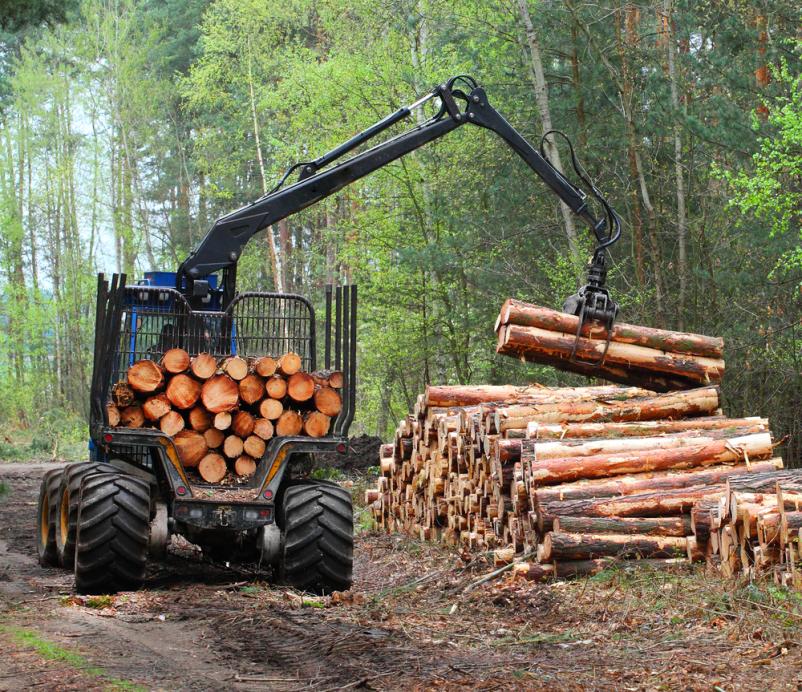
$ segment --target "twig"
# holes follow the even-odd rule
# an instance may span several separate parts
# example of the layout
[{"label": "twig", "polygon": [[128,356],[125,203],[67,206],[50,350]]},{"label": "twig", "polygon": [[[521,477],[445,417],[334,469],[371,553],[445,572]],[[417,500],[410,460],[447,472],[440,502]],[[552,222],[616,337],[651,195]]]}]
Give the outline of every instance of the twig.
[{"label": "twig", "polygon": [[[461,593],[465,593],[484,583],[488,582],[507,571],[513,568],[516,563],[512,562],[487,574],[481,578],[471,583],[463,589]],[[531,552],[521,556],[521,559],[531,557],[535,554]]]}]

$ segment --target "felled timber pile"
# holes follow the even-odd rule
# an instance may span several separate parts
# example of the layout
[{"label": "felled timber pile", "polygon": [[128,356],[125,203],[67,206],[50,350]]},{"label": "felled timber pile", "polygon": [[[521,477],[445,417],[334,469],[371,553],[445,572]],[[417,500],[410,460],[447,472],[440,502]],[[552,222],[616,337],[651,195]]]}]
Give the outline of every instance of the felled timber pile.
[{"label": "felled timber pile", "polygon": [[[755,492],[779,481],[802,489],[802,477],[783,469],[765,418],[727,418],[720,413],[718,389],[714,386],[664,393],[613,386],[558,388],[532,387],[428,387],[411,414],[400,423],[393,443],[381,448],[379,487],[366,493],[377,523],[389,531],[402,531],[419,538],[484,550],[493,548],[497,564],[514,563],[510,566],[532,579],[593,573],[608,565],[611,559],[638,559],[658,567],[708,558],[714,564],[733,563],[730,546],[737,546],[739,565],[753,565],[755,552],[763,559],[757,520],[750,523],[743,541],[736,522],[704,522],[703,513],[735,498],[754,503]],[[796,538],[774,539],[772,556],[785,551],[798,558]],[[793,516],[784,535],[797,531]],[[720,535],[734,530],[734,543]]]},{"label": "felled timber pile", "polygon": [[[496,326],[498,353],[576,373],[602,378],[615,382],[643,387],[660,392],[679,390],[720,383],[725,369],[723,357],[723,339],[716,337],[683,333],[619,323],[615,324],[609,336],[605,328],[595,323],[587,324],[577,339],[579,319],[575,316],[509,298],[503,305]],[[597,363],[603,359],[602,365],[594,366],[588,363]]]},{"label": "felled timber pile", "polygon": [[192,358],[184,349],[176,348],[167,351],[158,363],[152,360],[140,360],[130,365],[125,380],[114,384],[106,410],[109,427],[157,428],[172,438],[184,468],[192,469],[206,482],[219,484],[231,472],[240,479],[252,475],[265,451],[267,441],[273,437],[305,435],[312,437],[322,437],[328,434],[332,418],[340,412],[342,404],[339,391],[343,385],[342,373],[336,371],[302,372],[302,359],[296,353],[287,353],[278,358],[266,356],[247,360],[235,355],[220,360],[205,352]]}]

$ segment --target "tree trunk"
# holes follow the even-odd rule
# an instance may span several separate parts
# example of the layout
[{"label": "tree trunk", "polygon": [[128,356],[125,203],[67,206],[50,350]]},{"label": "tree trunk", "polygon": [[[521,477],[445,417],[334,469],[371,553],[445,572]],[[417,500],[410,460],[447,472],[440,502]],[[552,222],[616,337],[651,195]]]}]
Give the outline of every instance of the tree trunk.
[{"label": "tree trunk", "polygon": [[686,537],[692,533],[691,521],[689,515],[674,517],[638,518],[640,517],[626,518],[612,517],[608,518],[584,517],[556,517],[553,521],[553,529],[555,533],[590,534],[613,534],[628,535],[637,534],[651,536],[676,537]]},{"label": "tree trunk", "polygon": [[571,483],[539,488],[535,490],[537,501],[542,502],[554,500],[585,499],[601,498],[694,487],[703,485],[723,488],[728,479],[745,475],[761,473],[775,469],[782,464],[781,458],[747,464],[725,465],[690,469],[683,471],[659,472],[648,472],[619,476],[608,479],[578,481]]},{"label": "tree trunk", "polygon": [[[528,0],[518,0],[519,15],[525,31],[536,102],[540,116],[542,130],[544,134],[553,130],[550,110],[548,90],[542,62],[540,44],[534,28],[528,6]],[[573,260],[578,264],[580,251],[572,210],[561,201],[559,205],[563,218],[564,228]],[[559,172],[564,173],[558,148],[552,145],[547,137],[546,148],[550,161]]]},{"label": "tree trunk", "polygon": [[541,562],[550,562],[554,560],[584,560],[613,556],[621,558],[679,558],[687,554],[687,541],[685,537],[663,536],[600,534],[574,534],[550,532],[545,535],[538,557]]},{"label": "tree trunk", "polygon": [[508,430],[518,428],[525,429],[532,420],[542,423],[573,423],[647,421],[671,418],[712,415],[719,407],[719,393],[717,387],[706,387],[682,392],[661,393],[652,397],[635,398],[623,401],[607,400],[572,401],[538,405],[516,405],[498,409],[492,414],[497,432],[501,434]]},{"label": "tree trunk", "polygon": [[522,463],[531,463],[531,480],[538,485],[549,485],[585,479],[608,477],[616,475],[682,469],[771,458],[773,447],[770,433],[758,433],[750,435],[711,442],[679,449],[652,450],[574,458],[574,457],[539,460],[522,455]]},{"label": "tree trunk", "polygon": [[[723,359],[724,338],[672,331],[616,322],[612,330],[611,342],[626,344],[675,353],[714,359]],[[579,317],[514,299],[508,299],[502,306],[496,326],[496,330],[503,325],[515,325],[575,335],[579,324]],[[599,323],[591,322],[584,326],[581,336],[598,340],[606,340],[608,336],[607,330]]]},{"label": "tree trunk", "polygon": [[[606,341],[597,339],[577,338],[572,334],[516,325],[508,325],[500,329],[498,353],[520,357],[530,361],[551,365],[563,370],[586,372],[586,368],[575,368],[570,356],[574,352],[581,361],[598,362],[606,354],[604,363],[596,368],[597,376],[629,384],[641,384],[645,381],[654,391],[667,391],[720,383],[725,367],[724,360],[681,354],[675,354],[641,346],[612,342],[608,346]],[[657,373],[652,382],[652,373]]]}]

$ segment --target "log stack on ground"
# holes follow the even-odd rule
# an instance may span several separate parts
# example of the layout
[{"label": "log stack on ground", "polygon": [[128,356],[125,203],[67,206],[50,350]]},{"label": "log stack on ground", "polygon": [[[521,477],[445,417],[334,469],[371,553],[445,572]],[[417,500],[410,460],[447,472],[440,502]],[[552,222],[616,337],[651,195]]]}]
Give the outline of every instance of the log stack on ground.
[{"label": "log stack on ground", "polygon": [[337,371],[303,372],[301,356],[293,353],[247,359],[236,355],[218,358],[204,352],[193,357],[183,349],[174,348],[165,352],[160,363],[150,360],[137,361],[130,366],[126,379],[112,386],[111,401],[106,405],[107,422],[110,427],[157,428],[172,438],[184,467],[207,483],[233,483],[253,475],[270,439],[275,436],[298,435],[321,437],[329,434],[332,422],[342,409],[342,374]]},{"label": "log stack on ground", "polygon": [[[802,524],[802,474],[784,470],[766,418],[727,418],[721,414],[717,386],[659,393],[632,387],[428,387],[409,416],[400,422],[393,443],[381,447],[379,485],[365,494],[377,524],[388,531],[404,532],[417,538],[482,550],[495,549],[496,564],[510,564],[516,573],[534,579],[592,574],[623,559],[658,568],[707,559],[728,573],[770,564],[782,582],[802,581],[799,529]],[[737,521],[721,524],[722,506],[741,505],[730,513]],[[792,497],[781,502],[764,499],[776,495],[778,482]],[[781,511],[789,513],[783,534]]]},{"label": "log stack on ground", "polygon": [[[509,298],[503,305],[496,325],[498,353],[610,381],[641,386],[660,392],[693,388],[709,384],[719,384],[724,373],[723,340],[719,338],[616,323],[609,335],[605,328],[595,323],[586,324],[578,336],[579,317]],[[589,365],[603,360],[600,366]]]}]

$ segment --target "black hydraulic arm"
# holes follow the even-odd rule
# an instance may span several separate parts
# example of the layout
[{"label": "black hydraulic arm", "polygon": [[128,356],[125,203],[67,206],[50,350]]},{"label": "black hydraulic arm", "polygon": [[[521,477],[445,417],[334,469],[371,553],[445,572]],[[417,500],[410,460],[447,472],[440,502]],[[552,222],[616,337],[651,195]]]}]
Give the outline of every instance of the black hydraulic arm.
[{"label": "black hydraulic arm", "polygon": [[[272,224],[319,201],[372,172],[467,123],[474,124],[493,131],[503,139],[571,210],[586,222],[600,245],[605,247],[617,239],[611,227],[609,214],[595,217],[588,206],[586,194],[568,180],[491,106],[484,90],[470,77],[461,76],[452,78],[412,104],[393,113],[316,160],[294,165],[274,190],[255,201],[218,219],[198,246],[178,268],[178,289],[190,290],[191,283],[221,269],[234,268],[245,245],[254,234]],[[436,96],[441,100],[441,108],[437,115],[411,130],[385,141],[330,168],[325,167],[409,115],[417,107]],[[281,186],[290,173],[300,168],[299,180],[285,187]],[[470,88],[467,92],[454,86],[461,81]]]}]

